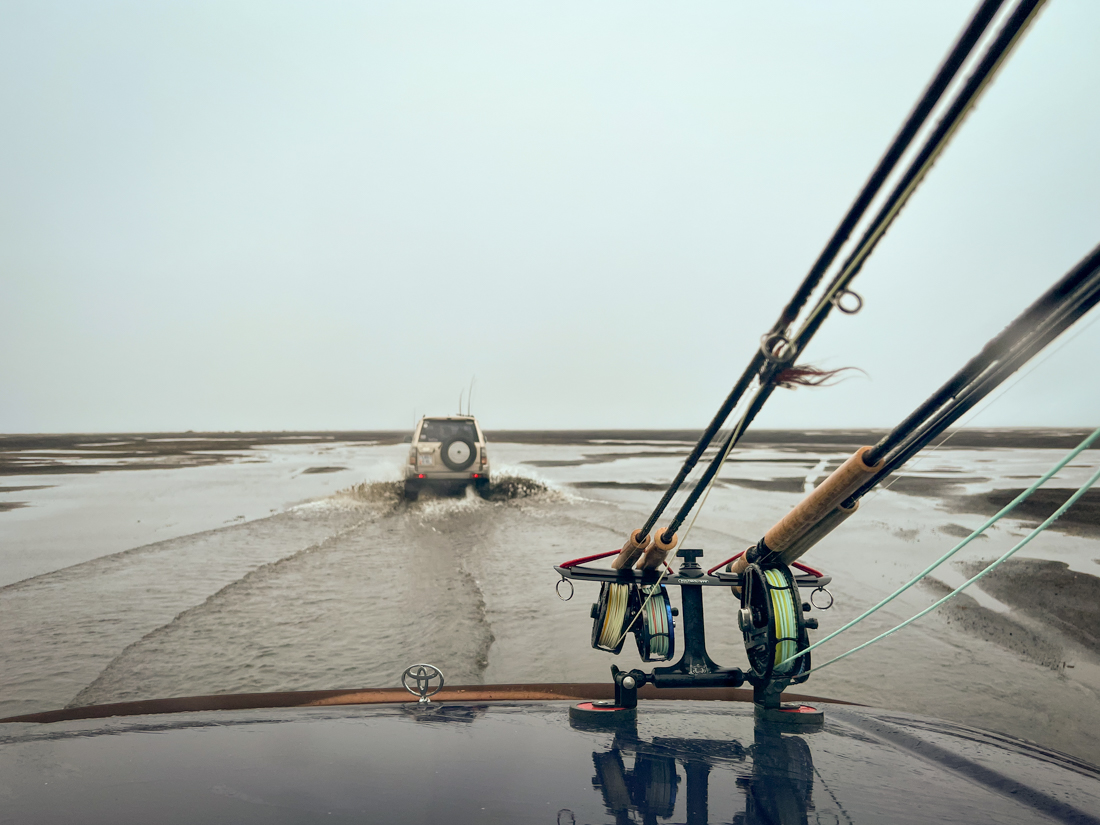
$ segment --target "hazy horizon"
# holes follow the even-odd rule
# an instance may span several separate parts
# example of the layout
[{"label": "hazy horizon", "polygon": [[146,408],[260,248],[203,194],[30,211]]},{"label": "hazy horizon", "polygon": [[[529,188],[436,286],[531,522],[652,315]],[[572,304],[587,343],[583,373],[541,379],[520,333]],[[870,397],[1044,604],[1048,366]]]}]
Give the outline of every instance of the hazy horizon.
[{"label": "hazy horizon", "polygon": [[[336,5],[193,2],[186,4],[12,2],[0,14],[0,183],[0,387],[0,431],[12,433],[401,430],[422,414],[450,414],[474,375],[473,411],[486,429],[680,429],[705,427],[973,11],[969,2],[666,6],[654,3],[452,4],[425,2]],[[760,428],[892,427],[1100,241],[1100,109],[1090,104],[1100,83],[1100,5],[1062,0],[1048,4],[854,283],[866,306],[856,317],[833,315],[804,355],[808,363],[866,370],[833,387],[776,393],[757,421]],[[1095,426],[1100,408],[1100,382],[1088,378],[1100,341],[1095,312],[1021,372],[1026,376],[962,423],[974,426]]]}]

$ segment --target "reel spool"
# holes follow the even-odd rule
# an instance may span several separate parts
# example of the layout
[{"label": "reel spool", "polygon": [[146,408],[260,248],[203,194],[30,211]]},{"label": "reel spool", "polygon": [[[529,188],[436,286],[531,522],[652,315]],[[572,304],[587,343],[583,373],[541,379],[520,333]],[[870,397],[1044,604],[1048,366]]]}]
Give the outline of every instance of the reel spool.
[{"label": "reel spool", "polygon": [[593,627],[591,644],[593,648],[616,654],[621,652],[625,635],[625,630],[637,612],[639,604],[636,599],[635,589],[630,585],[605,582],[601,586],[599,598],[592,608]]},{"label": "reel spool", "polygon": [[756,564],[749,564],[743,574],[741,605],[738,620],[742,632],[752,674],[759,683],[783,680],[790,683],[800,683],[807,680],[811,666],[809,653],[783,665],[778,664],[808,647],[809,642],[802,614],[800,594],[790,571],[784,564],[763,568]]},{"label": "reel spool", "polygon": [[675,653],[672,609],[665,585],[651,585],[641,586],[604,582],[601,586],[600,596],[592,609],[593,626],[591,643],[593,648],[616,654],[621,652],[627,628],[635,635],[639,653],[643,661],[670,661]]},{"label": "reel spool", "polygon": [[652,585],[639,587],[637,597],[641,615],[634,627],[639,654],[643,661],[668,661],[673,658],[675,650],[674,642],[675,638],[672,610],[667,590],[664,585]]}]

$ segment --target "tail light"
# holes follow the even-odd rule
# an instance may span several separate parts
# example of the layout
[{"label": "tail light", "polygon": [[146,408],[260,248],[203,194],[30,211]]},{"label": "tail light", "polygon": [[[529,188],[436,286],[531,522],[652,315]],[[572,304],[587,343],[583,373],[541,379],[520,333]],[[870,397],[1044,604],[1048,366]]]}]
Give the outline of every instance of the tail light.
[{"label": "tail light", "polygon": [[415,448],[411,448],[409,453],[408,464],[415,466],[416,462],[416,457],[417,453]]},{"label": "tail light", "polygon": [[480,461],[480,465],[483,467],[487,465],[488,461],[487,452],[485,448],[482,448],[481,452]]}]

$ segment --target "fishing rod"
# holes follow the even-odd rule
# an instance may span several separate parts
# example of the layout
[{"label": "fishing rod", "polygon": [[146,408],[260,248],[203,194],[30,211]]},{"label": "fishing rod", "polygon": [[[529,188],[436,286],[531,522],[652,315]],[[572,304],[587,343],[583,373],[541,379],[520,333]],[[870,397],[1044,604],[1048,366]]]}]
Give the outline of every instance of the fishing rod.
[{"label": "fishing rod", "polygon": [[[764,339],[768,339],[786,330],[799,314],[878,193],[1003,4],[1004,0],[984,0],[978,6],[929,84],[904,122],[849,209],[798,288]],[[633,546],[644,549],[652,529],[754,379],[759,375],[766,362],[766,353],[762,347],[755,352],[747,367],[717,411],[658,504],[641,528],[632,535]]]}]

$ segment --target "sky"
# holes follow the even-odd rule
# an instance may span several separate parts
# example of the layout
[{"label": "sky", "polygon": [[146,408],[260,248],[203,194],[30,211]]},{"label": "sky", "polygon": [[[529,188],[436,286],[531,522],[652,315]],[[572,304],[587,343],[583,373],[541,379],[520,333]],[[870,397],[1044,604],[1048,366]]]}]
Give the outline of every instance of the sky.
[{"label": "sky", "polygon": [[[0,432],[403,429],[419,415],[455,413],[461,391],[475,379],[472,408],[485,428],[688,428],[705,426],[831,233],[973,10],[968,2],[462,2],[65,2],[2,0],[0,18]],[[853,285],[866,302],[859,315],[830,317],[802,359],[826,367],[856,366],[865,371],[833,387],[777,392],[758,420],[760,427],[892,427],[1100,240],[1099,3],[1051,0]],[[971,426],[1094,426],[1100,423],[1096,310],[967,422]]]}]

